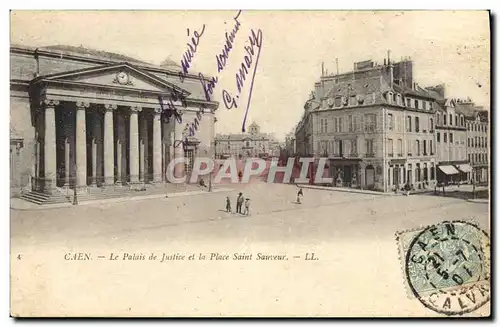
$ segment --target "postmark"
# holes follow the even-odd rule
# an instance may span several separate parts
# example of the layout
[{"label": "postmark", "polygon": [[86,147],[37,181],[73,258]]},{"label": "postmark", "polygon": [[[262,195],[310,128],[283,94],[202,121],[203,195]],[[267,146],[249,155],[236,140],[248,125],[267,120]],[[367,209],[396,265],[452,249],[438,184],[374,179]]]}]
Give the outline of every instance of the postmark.
[{"label": "postmark", "polygon": [[429,226],[421,230],[398,234],[399,248],[404,250],[404,272],[407,285],[412,296],[416,298],[426,307],[432,310],[449,316],[466,314],[475,311],[490,301],[490,243],[488,234],[472,222],[460,221],[451,221]]}]

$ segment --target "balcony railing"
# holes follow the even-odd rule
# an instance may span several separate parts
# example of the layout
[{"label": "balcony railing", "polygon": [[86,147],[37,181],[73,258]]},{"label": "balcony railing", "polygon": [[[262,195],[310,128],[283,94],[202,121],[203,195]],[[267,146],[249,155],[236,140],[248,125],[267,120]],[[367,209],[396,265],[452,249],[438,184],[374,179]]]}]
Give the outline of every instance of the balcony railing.
[{"label": "balcony railing", "polygon": [[367,153],[366,152],[365,157],[370,158],[374,158],[375,157],[375,153]]}]

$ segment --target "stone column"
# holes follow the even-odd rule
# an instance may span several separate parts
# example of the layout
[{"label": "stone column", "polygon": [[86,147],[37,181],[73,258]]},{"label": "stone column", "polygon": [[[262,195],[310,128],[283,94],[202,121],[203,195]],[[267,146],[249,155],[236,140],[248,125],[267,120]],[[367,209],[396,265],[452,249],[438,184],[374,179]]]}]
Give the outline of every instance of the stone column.
[{"label": "stone column", "polygon": [[[180,124],[176,121],[174,123],[174,158],[176,159],[183,158],[184,156],[183,137],[184,125]],[[181,177],[184,175],[185,167],[185,162],[181,162],[181,163],[176,164],[174,168],[174,176],[177,178]]]},{"label": "stone column", "polygon": [[153,117],[153,183],[160,183],[162,180],[162,153],[161,130],[161,113],[160,109],[155,109]]},{"label": "stone column", "polygon": [[103,181],[102,182],[103,172],[103,131],[102,116],[102,112],[99,108],[95,108],[94,112],[93,129],[93,137],[95,141],[96,146],[95,155],[96,165],[95,163],[96,170],[95,175],[95,179],[97,186],[102,185]]},{"label": "stone column", "polygon": [[44,140],[44,182],[45,187],[44,188],[46,192],[51,193],[56,186],[56,173],[57,169],[56,154],[56,131],[55,112],[55,108],[59,103],[59,101],[49,100],[44,100],[41,104],[45,111],[44,113],[45,117]]},{"label": "stone column", "polygon": [[114,144],[113,115],[113,111],[117,109],[117,105],[105,104],[104,107],[105,111],[104,118],[104,185],[114,185]]},{"label": "stone column", "polygon": [[89,108],[89,103],[78,101],[76,104],[76,161],[77,165],[76,184],[77,187],[83,187],[87,185],[87,165],[86,132],[86,122],[85,113],[87,108]]},{"label": "stone column", "polygon": [[123,171],[122,173],[123,165],[123,153],[124,133],[123,128],[124,128],[123,124],[124,124],[123,120],[124,120],[121,112],[117,110],[116,115],[116,171],[116,185],[121,185],[123,181],[122,182]]},{"label": "stone column", "polygon": [[130,109],[130,115],[129,124],[130,126],[129,131],[130,135],[129,142],[129,150],[130,180],[131,183],[139,183],[139,164],[140,160],[139,151],[139,131],[138,114],[143,108],[136,106],[132,106]]},{"label": "stone column", "polygon": [[148,122],[148,116],[145,112],[141,115],[140,126],[140,143],[139,154],[140,158],[139,165],[139,173],[141,182],[148,182],[147,178],[148,166],[147,162],[148,154],[148,130],[147,126]]}]

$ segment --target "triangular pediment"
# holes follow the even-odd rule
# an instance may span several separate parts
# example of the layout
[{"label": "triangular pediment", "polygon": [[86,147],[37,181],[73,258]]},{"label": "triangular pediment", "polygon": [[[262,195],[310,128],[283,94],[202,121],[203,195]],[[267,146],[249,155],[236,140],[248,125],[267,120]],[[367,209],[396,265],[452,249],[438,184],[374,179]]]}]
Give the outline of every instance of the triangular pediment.
[{"label": "triangular pediment", "polygon": [[38,81],[85,85],[97,87],[104,87],[130,89],[134,89],[138,91],[165,92],[171,92],[174,88],[179,92],[189,95],[191,93],[180,87],[157,76],[128,63],[120,63],[122,64],[107,65],[82,69],[78,70],[65,72],[44,76],[37,78]]}]

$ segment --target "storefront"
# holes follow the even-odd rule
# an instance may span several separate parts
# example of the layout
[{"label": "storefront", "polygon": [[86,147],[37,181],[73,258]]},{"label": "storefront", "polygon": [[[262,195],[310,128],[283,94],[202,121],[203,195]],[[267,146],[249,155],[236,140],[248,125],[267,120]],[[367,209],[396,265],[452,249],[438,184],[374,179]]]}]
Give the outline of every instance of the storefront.
[{"label": "storefront", "polygon": [[458,174],[459,176],[459,171],[452,165],[438,165],[437,179],[439,183],[450,184],[454,183],[457,179]]}]

